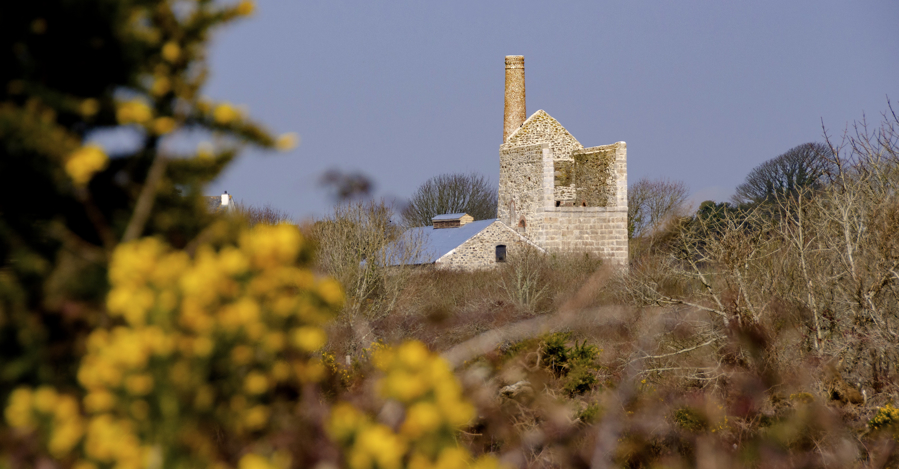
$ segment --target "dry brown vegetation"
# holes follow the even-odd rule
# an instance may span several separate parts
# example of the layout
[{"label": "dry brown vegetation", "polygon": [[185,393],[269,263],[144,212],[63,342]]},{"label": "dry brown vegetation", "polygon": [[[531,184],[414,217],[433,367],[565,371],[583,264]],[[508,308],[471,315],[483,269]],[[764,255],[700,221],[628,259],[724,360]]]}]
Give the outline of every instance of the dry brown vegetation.
[{"label": "dry brown vegetation", "polygon": [[[461,436],[475,452],[495,452],[510,464],[525,467],[898,467],[899,413],[890,404],[899,401],[899,236],[899,144],[899,119],[889,113],[882,126],[871,130],[861,123],[838,145],[830,145],[835,169],[827,186],[805,188],[752,206],[705,205],[693,216],[681,217],[643,237],[628,270],[615,269],[579,255],[529,255],[493,270],[470,273],[406,267],[392,306],[375,317],[333,325],[328,348],[339,357],[349,356],[354,364],[348,370],[358,378],[369,373],[363,349],[375,341],[422,340],[456,366],[479,410],[479,419]],[[350,378],[332,391],[365,400],[366,388]]]}]

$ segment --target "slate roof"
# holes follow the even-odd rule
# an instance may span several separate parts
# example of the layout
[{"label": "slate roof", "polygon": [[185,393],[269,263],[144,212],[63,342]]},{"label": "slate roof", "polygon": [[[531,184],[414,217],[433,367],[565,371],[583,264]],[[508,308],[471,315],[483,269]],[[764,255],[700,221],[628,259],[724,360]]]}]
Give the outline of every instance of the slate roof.
[{"label": "slate roof", "polygon": [[432,218],[433,221],[450,220],[456,220],[466,215],[466,213],[454,213],[452,214],[444,214],[438,215]]},{"label": "slate roof", "polygon": [[[493,219],[475,221],[456,228],[433,229],[433,226],[413,228],[406,231],[391,248],[395,248],[407,242],[413,242],[421,237],[423,246],[418,256],[411,260],[407,261],[407,264],[416,265],[433,263],[437,260],[499,220]],[[463,214],[451,214],[462,216]],[[397,265],[397,262],[390,265]]]}]

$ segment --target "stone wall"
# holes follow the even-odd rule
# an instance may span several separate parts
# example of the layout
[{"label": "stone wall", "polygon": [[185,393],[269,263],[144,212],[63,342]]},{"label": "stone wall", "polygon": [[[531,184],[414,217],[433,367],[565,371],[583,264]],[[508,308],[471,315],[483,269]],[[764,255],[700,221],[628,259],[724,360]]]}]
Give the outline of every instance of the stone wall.
[{"label": "stone wall", "polygon": [[574,202],[574,206],[591,207],[607,207],[616,203],[614,199],[616,187],[612,171],[615,158],[615,149],[611,146],[607,146],[575,151],[572,155],[574,162],[574,183],[576,194]]},{"label": "stone wall", "polygon": [[623,264],[627,262],[628,247],[627,230],[627,212],[601,207],[556,207],[545,210],[542,214],[541,231],[532,235],[542,241],[538,244],[550,252],[586,252],[600,256],[616,264]]},{"label": "stone wall", "polygon": [[520,254],[525,249],[530,248],[541,249],[535,245],[529,242],[504,223],[497,221],[480,232],[452,251],[443,256],[434,263],[437,268],[468,270],[472,270],[496,266],[496,245],[506,245],[506,259],[511,259]]},{"label": "stone wall", "polygon": [[[586,149],[554,119],[543,111],[537,111],[500,148],[500,177],[498,219],[519,230],[527,239],[548,251],[563,251],[586,252],[603,257],[616,264],[627,264],[627,194],[626,143],[621,142]],[[525,228],[520,228],[520,220],[526,220]],[[537,176],[542,170],[542,177]]]},{"label": "stone wall", "polygon": [[523,123],[508,139],[500,148],[505,148],[544,143],[549,143],[554,155],[558,159],[569,159],[572,151],[584,148],[558,121],[542,110],[538,110]]},{"label": "stone wall", "polygon": [[545,142],[518,146],[510,146],[502,145],[500,153],[500,174],[498,198],[498,213],[497,218],[512,227],[524,226],[526,231],[536,222],[535,217],[544,203],[543,181],[544,171],[543,165],[544,153],[548,146]]}]

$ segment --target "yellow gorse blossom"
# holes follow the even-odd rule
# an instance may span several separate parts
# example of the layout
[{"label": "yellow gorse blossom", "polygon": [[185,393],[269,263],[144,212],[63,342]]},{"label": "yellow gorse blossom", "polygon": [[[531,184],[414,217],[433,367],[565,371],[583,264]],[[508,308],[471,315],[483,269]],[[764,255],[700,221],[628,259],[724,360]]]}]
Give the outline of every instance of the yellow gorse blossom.
[{"label": "yellow gorse blossom", "polygon": [[152,128],[154,133],[158,135],[164,135],[172,132],[176,128],[177,124],[173,118],[169,117],[161,117],[154,120]]},{"label": "yellow gorse blossom", "polygon": [[455,433],[474,417],[474,407],[463,398],[461,387],[447,362],[439,356],[432,353],[421,342],[411,341],[394,348],[376,344],[372,348],[372,362],[385,375],[375,384],[382,398],[398,402],[406,407],[405,417],[396,433],[349,404],[343,403],[333,406],[328,425],[329,434],[344,448],[348,466],[357,469],[401,467],[404,460],[408,460],[408,467],[465,468],[469,467],[498,468],[500,463],[490,455],[475,458],[455,441]]},{"label": "yellow gorse blossom", "polygon": [[250,15],[254,12],[255,8],[255,3],[250,0],[242,0],[237,6],[236,11],[240,16],[246,16]]},{"label": "yellow gorse blossom", "polygon": [[228,103],[223,103],[216,105],[212,112],[212,116],[215,121],[216,122],[223,125],[228,124],[239,118],[239,113],[233,106]]},{"label": "yellow gorse blossom", "polygon": [[100,146],[96,145],[85,145],[74,152],[69,156],[65,163],[65,169],[76,185],[82,186],[86,184],[90,181],[94,174],[104,169],[108,164],[109,158]]},{"label": "yellow gorse blossom", "polygon": [[82,437],[84,433],[84,425],[77,402],[72,396],[58,393],[55,389],[47,386],[42,386],[33,391],[26,387],[16,389],[10,396],[9,403],[4,413],[6,420],[13,428],[22,429],[31,429],[39,426],[43,422],[50,422],[49,426],[41,429],[45,436],[47,448],[51,455],[58,458],[62,458],[69,454]]},{"label": "yellow gorse blossom", "polygon": [[275,146],[277,150],[282,151],[288,151],[293,149],[297,147],[299,143],[300,139],[298,134],[294,132],[291,132],[280,135],[276,140]]},{"label": "yellow gorse blossom", "polygon": [[173,41],[169,41],[163,45],[161,52],[163,58],[169,62],[175,62],[180,58],[181,54],[181,48],[178,43]]},{"label": "yellow gorse blossom", "polygon": [[136,123],[139,124],[143,124],[149,121],[153,118],[153,111],[146,103],[138,99],[127,101],[119,104],[116,112],[116,116],[119,123],[125,125]]},{"label": "yellow gorse blossom", "polygon": [[[160,458],[162,468],[171,463],[155,446],[145,422],[161,414],[172,427],[169,433],[180,436],[181,421],[190,421],[192,413],[214,411],[235,434],[264,431],[273,423],[274,387],[287,385],[299,391],[303,384],[322,379],[325,370],[320,360],[309,357],[309,351],[320,348],[326,339],[322,326],[333,317],[343,298],[339,286],[329,280],[320,280],[297,262],[306,245],[295,225],[257,226],[241,235],[238,245],[217,249],[200,245],[193,257],[172,248],[156,238],[146,238],[120,245],[113,253],[109,269],[110,290],[106,304],[110,317],[121,325],[95,329],[89,336],[76,378],[84,389],[83,416],[77,400],[48,388],[14,390],[3,413],[10,426],[28,431],[42,429],[49,453],[62,458],[82,444],[81,466],[142,467],[148,457]],[[212,436],[190,432],[191,445],[213,448]],[[258,459],[241,460],[240,467],[263,467]],[[204,381],[214,367],[217,378],[214,386]],[[41,427],[45,415],[52,416],[49,428]]]},{"label": "yellow gorse blossom", "polygon": [[88,117],[94,116],[98,112],[100,107],[99,102],[93,98],[89,98],[82,101],[79,107],[79,111],[83,116]]}]

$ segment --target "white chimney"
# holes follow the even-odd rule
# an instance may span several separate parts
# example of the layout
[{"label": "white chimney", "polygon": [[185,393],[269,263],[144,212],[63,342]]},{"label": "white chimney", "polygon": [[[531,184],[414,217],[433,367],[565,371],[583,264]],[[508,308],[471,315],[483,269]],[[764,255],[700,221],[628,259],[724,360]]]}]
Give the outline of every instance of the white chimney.
[{"label": "white chimney", "polygon": [[230,206],[231,196],[226,192],[228,191],[224,191],[224,192],[221,196],[221,206],[226,207]]}]

